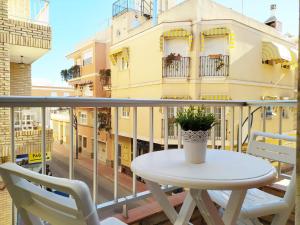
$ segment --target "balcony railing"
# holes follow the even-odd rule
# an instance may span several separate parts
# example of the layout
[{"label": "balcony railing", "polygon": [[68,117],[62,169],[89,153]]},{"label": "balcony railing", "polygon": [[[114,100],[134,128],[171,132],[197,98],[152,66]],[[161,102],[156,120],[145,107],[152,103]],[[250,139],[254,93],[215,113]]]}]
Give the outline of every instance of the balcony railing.
[{"label": "balcony railing", "polygon": [[[143,123],[149,123],[149,139],[148,152],[154,151],[154,126],[154,117],[159,116],[154,114],[154,107],[162,108],[164,125],[163,145],[165,150],[169,148],[168,108],[176,107],[180,108],[192,105],[197,106],[204,106],[210,108],[213,113],[215,108],[221,108],[220,130],[221,134],[220,147],[224,150],[226,146],[233,151],[242,152],[243,147],[242,143],[247,145],[247,136],[248,138],[252,129],[251,125],[253,118],[259,120],[259,124],[262,124],[262,131],[268,131],[275,126],[267,126],[266,112],[262,117],[260,113],[254,117],[253,114],[259,107],[264,113],[269,106],[277,109],[278,127],[275,128],[276,133],[283,133],[283,111],[286,110],[296,113],[295,109],[297,104],[296,100],[282,100],[270,101],[266,100],[256,101],[233,101],[211,100],[145,100],[123,99],[94,98],[40,97],[8,97],[0,96],[0,106],[2,109],[9,108],[11,117],[17,107],[40,107],[42,110],[42,143],[41,147],[43,172],[45,173],[46,169],[46,134],[45,130],[46,112],[46,108],[68,107],[70,116],[69,130],[70,140],[68,155],[69,155],[68,177],[74,180],[74,138],[75,132],[72,125],[74,121],[73,114],[76,107],[89,107],[94,109],[94,126],[93,153],[92,183],[91,187],[93,199],[99,211],[110,209],[114,208],[118,206],[127,205],[150,196],[150,192],[146,191],[138,193],[137,188],[137,178],[134,173],[132,177],[131,195],[123,197],[120,193],[118,169],[120,165],[119,157],[120,153],[119,142],[119,136],[120,132],[119,128],[120,110],[123,107],[131,107],[132,114],[132,156],[133,160],[137,156],[138,130],[138,119],[143,119]],[[97,110],[102,107],[114,109],[112,117],[113,121],[114,147],[113,145],[114,157],[113,168],[113,200],[99,203],[98,195],[102,182],[98,183],[99,156],[97,134],[98,123]],[[16,156],[15,133],[10,131],[10,146],[8,146],[10,158],[14,161]],[[138,110],[149,110],[149,117],[138,118]],[[213,129],[211,130],[211,148],[216,148],[216,137]],[[179,128],[178,143],[178,148],[182,148],[182,141],[180,129]],[[10,129],[14,131],[14,119],[12,116]],[[168,191],[175,188],[168,186],[163,186],[164,191]],[[226,120],[232,121],[227,126]],[[226,140],[227,133],[231,134]],[[249,125],[243,128],[243,124]],[[127,210],[127,206],[122,209]],[[244,118],[252,118],[247,120]]]},{"label": "balcony railing", "polygon": [[203,76],[216,77],[221,77],[228,76],[229,74],[229,56],[227,55],[212,55],[208,56],[201,56],[200,59],[200,76],[205,77]]},{"label": "balcony railing", "polygon": [[124,13],[129,11],[133,11],[140,12],[141,15],[144,16],[149,19],[151,18],[152,10],[152,0],[117,0],[117,1],[113,3],[112,10],[112,16],[115,17],[116,17],[123,14]]},{"label": "balcony railing", "polygon": [[8,0],[8,17],[12,19],[19,20],[32,23],[43,25],[48,25],[49,23],[49,5],[50,1],[48,0]]},{"label": "balcony railing", "polygon": [[164,57],[163,59],[162,57],[162,76],[165,78],[180,78],[189,77],[190,75],[190,57],[181,57],[177,59],[169,60],[168,57]]}]

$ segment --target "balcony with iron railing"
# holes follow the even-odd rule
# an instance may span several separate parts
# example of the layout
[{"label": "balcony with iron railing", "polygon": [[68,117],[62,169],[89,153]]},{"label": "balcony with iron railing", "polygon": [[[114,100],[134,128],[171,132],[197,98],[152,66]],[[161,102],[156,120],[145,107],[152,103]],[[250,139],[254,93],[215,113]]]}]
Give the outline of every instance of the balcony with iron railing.
[{"label": "balcony with iron railing", "polygon": [[199,76],[202,77],[225,77],[229,76],[229,65],[230,67],[229,55],[221,55],[217,54],[219,55],[200,56],[200,72]]},{"label": "balcony with iron railing", "polygon": [[[221,140],[219,145],[223,149],[228,149],[232,151],[243,152],[247,145],[252,128],[253,112],[259,107],[264,113],[269,106],[277,110],[278,127],[267,126],[267,113],[253,118],[263,125],[262,131],[284,132],[283,127],[283,113],[284,109],[294,111],[296,107],[296,101],[292,100],[264,101],[240,101],[176,100],[146,100],[91,98],[70,98],[8,97],[2,96],[0,100],[0,108],[10,111],[11,130],[14,130],[14,110],[20,107],[36,107],[41,108],[41,116],[42,120],[41,129],[41,167],[44,174],[46,170],[46,148],[46,108],[69,108],[70,120],[68,131],[70,138],[69,144],[57,146],[53,153],[50,164],[58,167],[51,168],[58,171],[53,175],[83,180],[88,184],[98,211],[100,218],[114,215],[119,212],[118,217],[129,223],[144,221],[148,220],[148,224],[157,224],[149,222],[149,218],[157,216],[161,209],[151,210],[143,208],[147,203],[154,207],[153,200],[149,199],[151,193],[144,184],[142,179],[133,174],[130,177],[119,172],[120,164],[120,154],[119,136],[122,132],[119,128],[120,119],[119,112],[122,107],[132,107],[132,123],[132,158],[137,158],[139,137],[138,120],[143,119],[143,123],[149,123],[149,138],[146,152],[153,152],[155,144],[155,131],[154,116],[154,108],[163,108],[164,127],[163,146],[166,151],[169,147],[169,129],[168,108],[193,106],[203,106],[213,109],[217,107],[222,109],[219,123]],[[98,108],[112,108],[113,132],[114,144],[112,148],[114,159],[112,168],[108,169],[99,162],[99,155],[103,153],[98,150],[98,138],[93,138],[93,158],[88,161],[81,155],[81,160],[75,160],[75,132],[73,126],[73,114],[77,107],[92,107],[96,116]],[[8,151],[0,151],[0,157],[15,161],[16,155],[15,132],[9,132],[10,144],[6,144]],[[183,192],[170,196],[172,204],[179,206],[182,202]],[[209,148],[216,149],[216,136],[212,129]],[[165,184],[162,188],[165,192],[171,193],[179,189]],[[177,144],[176,148],[182,148],[181,130],[177,127],[178,131]],[[94,116],[94,134],[97,134],[99,125],[98,117]],[[150,115],[141,117],[140,110],[148,110]],[[85,164],[90,169],[83,169],[79,166]],[[280,163],[277,170],[281,173]],[[226,125],[226,120],[230,120],[230,124]],[[109,179],[103,175],[112,175]],[[159,221],[166,220],[159,216]],[[235,134],[227,137],[227,133]],[[228,110],[235,112],[228,114]],[[252,118],[244,122],[245,118]],[[248,125],[243,128],[243,124]]]},{"label": "balcony with iron railing", "polygon": [[48,0],[8,0],[8,15],[9,19],[17,20],[36,24],[48,26],[49,24],[49,7],[50,1]]},{"label": "balcony with iron railing", "polygon": [[152,4],[152,0],[118,0],[114,2],[112,8],[112,16],[115,17],[116,17],[130,11],[133,11],[138,12],[143,16],[148,19],[150,19],[152,16],[152,12],[153,8]]},{"label": "balcony with iron railing", "polygon": [[170,55],[166,57],[163,57],[162,60],[162,77],[165,78],[186,78],[190,76],[190,57],[175,56],[171,58]]}]

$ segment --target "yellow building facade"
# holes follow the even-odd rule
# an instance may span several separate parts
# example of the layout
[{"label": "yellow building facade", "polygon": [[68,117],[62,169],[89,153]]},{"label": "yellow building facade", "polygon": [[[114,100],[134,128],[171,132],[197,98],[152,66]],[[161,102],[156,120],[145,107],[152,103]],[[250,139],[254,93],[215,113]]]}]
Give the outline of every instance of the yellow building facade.
[{"label": "yellow building facade", "polygon": [[[81,97],[97,97],[110,98],[110,78],[109,74],[110,64],[108,58],[110,35],[110,29],[98,33],[82,43],[79,43],[71,53],[66,57],[74,62],[74,66],[78,66],[80,72],[67,81],[73,88],[74,92],[74,96]],[[77,133],[74,129],[74,142],[76,139],[76,132],[78,135],[78,139],[79,153],[89,157],[93,157],[94,127],[94,108],[81,107],[76,109],[75,112],[77,123]],[[62,144],[70,144],[70,127],[69,110],[63,111],[51,115],[51,120],[54,131],[54,139]],[[108,164],[112,159],[109,149],[111,149],[110,128],[104,129],[106,128],[98,130],[98,152],[99,160]],[[100,120],[106,115],[110,117],[110,110],[99,109],[98,118]]]},{"label": "yellow building facade", "polygon": [[[187,0],[177,5],[172,1],[159,1],[157,22],[150,18],[145,18],[138,10],[132,9],[125,13],[115,13],[112,22],[112,44],[110,53],[112,77],[112,98],[174,99],[241,100],[282,99],[295,99],[295,67],[297,59],[297,51],[295,43],[275,28],[257,21],[209,0]],[[120,145],[127,149],[131,147],[133,127],[132,109],[124,107],[119,110],[119,125]],[[149,108],[138,108],[138,141],[149,142],[149,123],[143,122],[149,120]],[[154,142],[159,150],[164,143],[163,132],[163,108],[154,108]],[[268,131],[278,132],[279,111],[275,108],[267,108],[266,117],[266,127]],[[296,112],[286,107],[283,125],[283,131],[288,132],[295,129],[295,125],[292,121]],[[262,109],[258,109],[254,115],[254,122],[251,129],[262,130]],[[225,109],[226,125],[226,140],[230,139],[229,127],[232,112],[229,106]],[[177,138],[176,127],[169,127],[169,144],[174,145],[178,143]],[[172,118],[176,113],[176,109],[168,108],[168,117]],[[236,132],[238,125],[238,117],[236,116],[235,127]],[[128,152],[126,159],[131,159],[132,152]],[[219,118],[221,113],[221,109],[215,109]],[[245,120],[248,114],[245,109],[243,114]],[[122,148],[120,155],[124,155]],[[240,112],[236,111],[236,115]]]}]

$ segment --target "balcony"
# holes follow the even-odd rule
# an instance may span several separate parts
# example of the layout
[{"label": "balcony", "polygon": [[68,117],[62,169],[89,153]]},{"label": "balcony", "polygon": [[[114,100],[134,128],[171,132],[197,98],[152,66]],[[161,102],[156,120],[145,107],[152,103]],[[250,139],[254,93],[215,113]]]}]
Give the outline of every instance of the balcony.
[{"label": "balcony", "polygon": [[112,8],[112,16],[115,17],[116,17],[130,11],[139,12],[140,12],[141,15],[148,19],[150,19],[152,16],[152,0],[119,0],[115,2],[114,1]]},{"label": "balcony", "polygon": [[[75,160],[75,131],[72,127],[74,117],[70,115],[67,130],[61,129],[63,133],[68,132],[71,138],[67,144],[59,144],[55,142],[50,163],[46,158],[41,158],[41,163],[35,166],[44,168],[49,163],[54,176],[80,179],[87,183],[90,189],[100,217],[115,216],[130,224],[144,221],[149,224],[157,224],[152,221],[167,221],[157,204],[153,200],[142,179],[133,174],[128,176],[121,172],[122,160],[119,160],[120,154],[120,145],[122,132],[119,110],[124,107],[130,107],[133,112],[132,120],[128,124],[131,128],[132,133],[131,140],[133,144],[130,154],[134,159],[138,154],[138,143],[144,134],[140,135],[138,128],[138,119],[143,118],[143,125],[147,124],[148,136],[147,144],[144,153],[155,151],[156,139],[156,132],[155,127],[159,127],[159,124],[154,124],[154,119],[158,114],[153,117],[155,108],[163,108],[163,118],[168,118],[168,108],[186,107],[190,105],[207,107],[212,109],[221,108],[220,125],[221,138],[218,145],[214,129],[210,138],[209,148],[220,148],[239,152],[246,151],[251,131],[258,129],[257,124],[264,131],[284,133],[283,126],[297,118],[291,115],[295,112],[297,102],[293,100],[263,101],[252,101],[178,100],[146,100],[91,98],[66,98],[22,97],[0,97],[0,107],[11,112],[10,115],[14,115],[14,111],[20,107],[37,107],[42,109],[41,114],[42,127],[41,138],[45,144],[46,137],[45,126],[47,108],[68,108],[67,114],[72,115],[77,107],[88,107],[93,108],[95,114],[98,108],[112,108],[112,115],[113,129],[110,135],[113,139],[115,144],[111,146],[110,150],[115,157],[112,162],[112,167],[105,165],[97,159],[102,152],[98,150],[97,137],[92,148],[94,159],[87,159],[84,155],[80,155],[79,160]],[[169,198],[172,204],[178,207],[182,204],[184,193],[181,189],[167,185],[161,188],[169,194]],[[4,161],[16,158],[15,134],[13,131],[8,137],[11,141],[4,150],[0,151],[0,158]],[[169,134],[169,126],[170,120],[164,119],[164,127],[163,148],[182,148],[182,141],[180,131],[177,139],[177,146],[170,145]],[[272,121],[278,126],[271,126],[266,113],[270,107],[276,110],[276,121]],[[289,171],[283,165],[275,163],[280,175]],[[94,134],[96,133],[100,122],[97,117],[94,117]],[[196,223],[202,220],[196,210],[192,219]],[[41,155],[46,155],[46,145],[41,144]],[[289,112],[291,121],[284,121],[284,115]],[[63,122],[68,118],[64,113]],[[10,127],[14,131],[14,122]],[[273,187],[266,187],[270,191]],[[145,110],[149,116],[145,116]],[[269,219],[265,218],[264,223]]]},{"label": "balcony", "polygon": [[30,23],[47,26],[49,25],[49,1],[47,0],[8,0],[8,15],[9,19],[11,19]]},{"label": "balcony", "polygon": [[212,55],[208,56],[200,56],[200,72],[199,76],[202,77],[225,77],[229,76],[229,55]]},{"label": "balcony", "polygon": [[162,77],[165,78],[186,78],[190,76],[190,57],[186,57],[176,56],[172,58],[171,59],[169,55],[168,57],[163,57],[162,60]]}]

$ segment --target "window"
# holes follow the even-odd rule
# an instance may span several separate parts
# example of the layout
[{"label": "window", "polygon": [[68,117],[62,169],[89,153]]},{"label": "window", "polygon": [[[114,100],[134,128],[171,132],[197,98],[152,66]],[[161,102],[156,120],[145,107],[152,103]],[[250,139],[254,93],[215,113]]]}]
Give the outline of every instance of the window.
[{"label": "window", "polygon": [[87,65],[92,64],[93,58],[93,51],[91,50],[88,51],[83,54],[83,66]]},{"label": "window", "polygon": [[189,55],[189,45],[187,39],[170,39],[165,41],[165,56],[167,56],[171,54],[172,53],[179,54],[184,57],[188,57]]},{"label": "window", "polygon": [[57,92],[51,92],[51,95],[52,97],[56,97],[57,96]]},{"label": "window", "polygon": [[87,113],[85,112],[80,112],[79,115],[79,123],[82,124],[87,124]]},{"label": "window", "polygon": [[226,37],[219,37],[213,36],[215,37],[211,37],[205,38],[204,51],[204,55],[208,56],[209,55],[214,55],[219,54],[224,55],[228,55],[228,38]]},{"label": "window", "polygon": [[83,137],[83,142],[82,140],[83,144],[83,148],[87,148],[87,137]]},{"label": "window", "polygon": [[130,112],[130,107],[122,107],[122,117],[125,118],[129,118]]},{"label": "window", "polygon": [[66,92],[65,91],[63,95],[66,97],[70,96],[70,93]]},{"label": "window", "polygon": [[89,87],[89,85],[84,85],[86,86],[83,86],[82,90],[83,96],[93,96],[93,92],[92,88]]},{"label": "window", "polygon": [[81,59],[80,58],[76,60],[76,65],[81,66],[82,64]]},{"label": "window", "polygon": [[121,71],[128,69],[128,61],[123,57],[119,57],[118,62],[120,72]]}]

